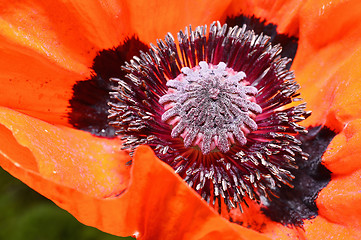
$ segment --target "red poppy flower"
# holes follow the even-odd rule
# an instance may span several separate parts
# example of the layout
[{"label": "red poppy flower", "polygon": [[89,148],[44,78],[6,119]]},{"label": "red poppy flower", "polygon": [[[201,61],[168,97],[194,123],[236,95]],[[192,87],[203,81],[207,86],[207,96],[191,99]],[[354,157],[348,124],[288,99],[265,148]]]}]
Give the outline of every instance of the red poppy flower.
[{"label": "red poppy flower", "polygon": [[[119,236],[135,235],[142,239],[356,239],[361,233],[361,193],[359,189],[361,163],[357,160],[361,138],[360,109],[357,102],[361,97],[359,78],[361,74],[359,69],[361,40],[359,33],[361,29],[361,4],[357,1],[230,1],[152,1],[76,1],[72,2],[54,1],[29,1],[23,0],[10,3],[2,1],[0,37],[1,70],[0,119],[0,164],[7,171],[75,216],[80,222]],[[91,78],[94,73],[90,69],[93,60],[98,52],[118,45],[130,36],[137,35],[142,42],[150,43],[170,32],[175,33],[189,24],[195,26],[208,24],[217,19],[224,22],[226,17],[239,14],[255,16],[277,25],[278,32],[299,38],[297,54],[292,65],[298,83],[302,86],[301,94],[314,114],[303,122],[304,126],[325,126],[337,134],[331,142],[322,158],[323,163],[332,173],[330,183],[322,189],[317,198],[318,215],[311,219],[305,219],[302,227],[287,227],[265,215],[257,203],[247,200],[249,206],[237,219],[243,224],[232,223],[220,216],[177,175],[170,166],[159,160],[149,146],[139,146],[132,158],[124,151],[120,150],[122,140],[101,138],[73,128],[69,121],[69,102],[73,96],[73,87],[76,82]],[[125,164],[132,159],[131,167]]]}]

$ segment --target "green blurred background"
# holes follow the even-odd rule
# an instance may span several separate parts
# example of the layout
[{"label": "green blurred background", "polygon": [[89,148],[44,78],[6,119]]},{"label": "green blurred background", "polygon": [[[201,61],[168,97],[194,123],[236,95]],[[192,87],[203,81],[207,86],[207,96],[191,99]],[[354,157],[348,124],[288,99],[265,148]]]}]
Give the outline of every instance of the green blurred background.
[{"label": "green blurred background", "polygon": [[132,240],[132,237],[117,237],[100,231],[94,228],[86,226],[80,223],[66,211],[58,207],[52,202],[31,189],[21,182],[13,177],[0,167],[0,239],[13,240]]}]

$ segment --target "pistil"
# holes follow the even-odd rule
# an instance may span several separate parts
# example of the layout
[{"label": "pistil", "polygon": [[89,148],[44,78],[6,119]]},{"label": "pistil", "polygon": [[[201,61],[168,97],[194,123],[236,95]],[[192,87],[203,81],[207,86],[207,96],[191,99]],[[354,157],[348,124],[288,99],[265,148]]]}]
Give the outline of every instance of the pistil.
[{"label": "pistil", "polygon": [[169,88],[168,93],[159,99],[159,103],[163,104],[167,110],[162,116],[162,120],[168,122],[172,127],[171,135],[173,138],[182,137],[186,148],[192,146],[199,146],[203,154],[207,154],[214,151],[228,152],[232,144],[236,142],[241,145],[247,144],[246,134],[257,129],[257,123],[254,121],[256,114],[261,113],[262,109],[258,104],[254,102],[254,97],[257,93],[257,89],[253,86],[249,86],[244,72],[236,72],[226,66],[224,62],[214,65],[201,61],[198,66],[192,69],[185,67],[181,69],[182,73],[173,80],[168,80],[167,85]]}]

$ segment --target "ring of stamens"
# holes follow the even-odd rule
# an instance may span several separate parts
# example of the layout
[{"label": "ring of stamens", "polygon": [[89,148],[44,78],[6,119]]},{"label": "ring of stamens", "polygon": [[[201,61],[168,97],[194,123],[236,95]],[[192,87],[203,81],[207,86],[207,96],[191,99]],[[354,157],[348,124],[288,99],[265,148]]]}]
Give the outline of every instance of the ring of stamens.
[{"label": "ring of stamens", "polygon": [[[142,52],[121,68],[128,73],[124,79],[112,78],[118,84],[111,93],[109,116],[111,124],[123,141],[123,150],[128,150],[131,156],[139,145],[146,144],[153,149],[158,158],[170,165],[200,196],[220,212],[224,213],[222,205],[229,211],[237,206],[242,209],[241,204],[245,201],[245,197],[259,201],[269,199],[274,190],[285,185],[292,186],[292,181],[295,177],[292,172],[297,166],[296,157],[306,161],[309,155],[300,148],[301,143],[297,137],[299,133],[307,133],[307,129],[297,124],[312,113],[305,110],[306,103],[299,104],[299,86],[294,78],[294,74],[286,67],[290,60],[281,56],[281,46],[271,44],[270,36],[257,35],[246,26],[229,28],[215,21],[206,32],[208,27],[204,26],[178,32],[178,45],[171,34],[167,35],[164,41],[160,40],[146,53]],[[231,115],[231,125],[225,114],[205,108],[212,105],[223,106],[224,112]],[[205,137],[207,128],[218,129]],[[230,101],[223,105],[218,104],[226,99]],[[238,96],[239,100],[231,101],[231,99]],[[245,135],[244,140],[239,134]]]},{"label": "ring of stamens", "polygon": [[201,61],[198,67],[191,69],[187,67],[182,68],[182,73],[176,79],[167,81],[168,93],[159,99],[159,103],[165,105],[166,110],[162,116],[162,120],[167,122],[174,127],[170,135],[174,138],[181,136],[184,140],[184,147],[199,146],[203,154],[207,154],[216,149],[225,152],[229,151],[231,145],[236,139],[241,146],[247,143],[246,135],[252,131],[257,130],[257,125],[254,119],[256,114],[262,112],[262,108],[256,103],[253,96],[257,94],[257,89],[252,86],[247,86],[246,76],[244,72],[236,72],[231,69],[227,68],[225,63],[221,62],[217,66]]}]

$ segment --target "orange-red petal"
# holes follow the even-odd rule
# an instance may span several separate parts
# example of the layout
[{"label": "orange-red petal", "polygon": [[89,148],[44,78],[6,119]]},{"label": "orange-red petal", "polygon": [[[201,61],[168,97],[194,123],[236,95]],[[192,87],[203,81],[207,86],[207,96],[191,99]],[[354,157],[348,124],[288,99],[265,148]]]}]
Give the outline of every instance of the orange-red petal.
[{"label": "orange-red petal", "polygon": [[316,202],[319,209],[319,215],[331,222],[337,223],[351,228],[357,231],[361,234],[361,193],[360,189],[361,181],[361,169],[349,175],[345,175],[333,176],[332,180],[320,193]]},{"label": "orange-red petal", "polygon": [[358,230],[351,227],[347,227],[341,224],[337,224],[324,218],[318,215],[315,219],[310,220],[306,220],[304,224],[304,233],[305,239],[313,240],[316,239],[322,239],[327,240],[325,239],[342,240],[358,240],[361,234]]},{"label": "orange-red petal", "polygon": [[350,174],[355,171],[361,169],[361,163],[358,159],[361,154],[361,119],[357,119],[346,124],[345,128],[334,138],[328,147],[323,157],[323,162],[326,167],[335,175]]},{"label": "orange-red petal", "polygon": [[272,239],[302,239],[303,235],[303,231],[298,228],[294,227],[289,227],[285,226],[280,223],[272,221],[271,219],[264,215],[261,209],[261,206],[252,200],[247,199],[247,205],[249,206],[244,206],[243,209],[244,212],[242,213],[237,209],[232,210],[232,219],[236,222],[241,222],[242,226],[246,226],[256,231],[260,232],[264,235]]},{"label": "orange-red petal", "polygon": [[0,129],[1,139],[10,144],[1,145],[0,156],[0,163],[9,172],[75,216],[82,222],[113,234],[124,236],[135,234],[144,239],[160,238],[165,239],[219,239],[220,235],[224,239],[267,239],[258,233],[231,223],[219,216],[176,175],[170,167],[157,159],[151,149],[145,146],[138,149],[135,154],[131,180],[127,186],[128,169],[125,165],[125,161],[129,160],[124,152],[116,150],[119,145],[119,141],[99,139],[83,132],[63,127],[57,127],[2,107],[0,113]]},{"label": "orange-red petal", "polygon": [[231,0],[202,0],[194,1],[190,0],[182,1],[171,1],[157,0],[153,1],[141,0],[134,1],[134,0],[127,1],[129,9],[129,23],[143,42],[148,43],[155,43],[156,39],[163,39],[167,32],[171,32],[176,39],[177,32],[181,29],[183,29],[190,24],[194,27],[206,24],[208,25],[214,21],[220,20],[228,6]]},{"label": "orange-red petal", "polygon": [[131,32],[128,23],[128,10],[123,1],[106,0],[102,1],[91,0],[87,1],[69,1],[57,0],[53,1],[25,0],[9,2],[2,0],[0,14],[2,27],[0,30],[0,34],[20,46],[24,46],[34,50],[46,56],[52,61],[65,68],[80,73],[86,71],[97,51],[115,46]]},{"label": "orange-red petal", "polygon": [[303,1],[297,0],[251,0],[245,1],[233,0],[226,12],[227,16],[236,16],[241,13],[250,16],[254,15],[264,20],[268,23],[272,23],[277,25],[277,30],[281,33],[287,34],[293,36],[298,36],[298,14],[299,10],[303,3]]},{"label": "orange-red petal", "polygon": [[133,34],[128,23],[128,9],[123,1],[64,1],[60,0],[50,1],[8,1],[0,0],[0,56],[0,105],[9,107],[26,113],[49,122],[67,125],[67,114],[70,100],[72,96],[72,87],[77,81],[86,80],[91,74],[90,69],[93,59],[98,51],[118,45],[129,35]]},{"label": "orange-red petal", "polygon": [[49,121],[54,123],[67,124],[67,114],[69,104],[68,100],[72,97],[72,86],[75,82],[86,78],[86,76],[62,68],[52,62],[46,57],[25,47],[15,45],[6,39],[0,37],[0,106],[5,106],[10,108],[19,110],[35,117]]},{"label": "orange-red petal", "polygon": [[297,81],[301,84],[302,97],[307,101],[309,109],[313,111],[312,116],[303,123],[305,125],[312,125],[325,124],[337,131],[341,131],[345,123],[360,116],[360,111],[358,107],[358,99],[360,99],[360,85],[359,81],[361,73],[355,62],[360,62],[361,58],[361,39],[359,36],[361,29],[361,2],[356,0],[354,1],[314,1],[310,0],[302,8],[300,14],[300,36],[298,52],[292,67],[295,71]]},{"label": "orange-red petal", "polygon": [[94,197],[101,197],[112,196],[120,193],[125,190],[128,185],[129,179],[129,167],[125,167],[125,162],[131,160],[126,152],[118,151],[119,147],[120,141],[114,140],[101,139],[84,132],[64,127],[56,127],[52,125],[5,108],[0,108],[1,140],[0,150],[2,155],[10,160],[17,166],[38,173],[45,179],[51,180],[73,188]]}]

